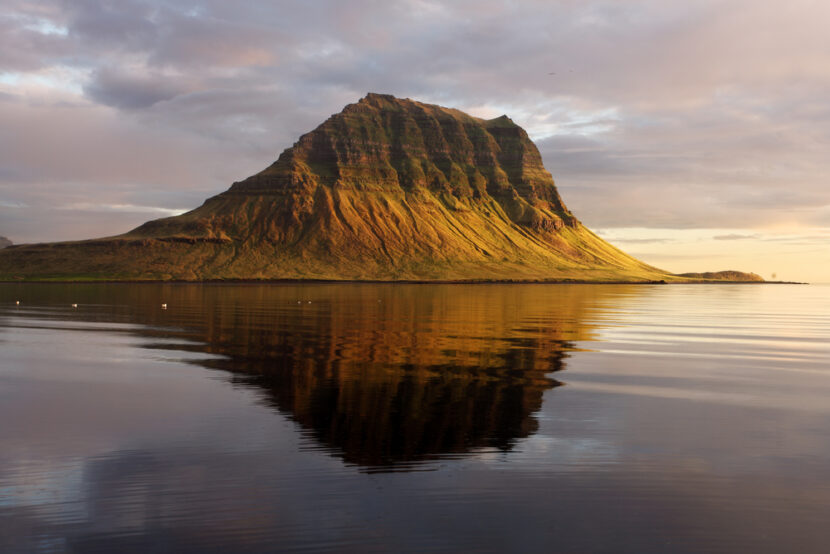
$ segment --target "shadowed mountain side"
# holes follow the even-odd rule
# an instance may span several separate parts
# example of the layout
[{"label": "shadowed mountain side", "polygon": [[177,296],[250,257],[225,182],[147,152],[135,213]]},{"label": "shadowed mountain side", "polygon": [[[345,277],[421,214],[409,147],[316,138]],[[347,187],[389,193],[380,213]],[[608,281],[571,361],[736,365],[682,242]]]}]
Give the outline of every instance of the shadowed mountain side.
[{"label": "shadowed mountain side", "polygon": [[[607,297],[626,293],[622,288],[565,286],[557,287],[525,286],[320,284],[316,285],[235,285],[123,287],[125,297],[104,297],[85,292],[100,285],[80,285],[75,297],[82,305],[111,306],[108,312],[86,315],[84,310],[72,312],[85,318],[126,323],[124,305],[156,306],[161,295],[169,305],[168,310],[147,309],[131,322],[142,324],[137,331],[145,348],[215,354],[192,363],[232,373],[231,382],[260,391],[264,403],[296,421],[317,446],[346,461],[372,471],[404,471],[423,461],[463,455],[486,447],[506,451],[538,430],[535,415],[541,408],[545,392],[561,384],[550,375],[563,369],[575,342],[594,339],[589,313]],[[49,297],[46,284],[41,296]]]},{"label": "shadowed mountain side", "polygon": [[537,149],[525,131],[505,116],[486,121],[454,110],[385,95],[370,94],[304,135],[269,167],[184,215],[151,221],[121,236],[88,241],[18,246],[0,252],[0,279],[9,280],[327,279],[334,280],[543,280],[642,281],[679,279],[628,256],[590,232],[565,207]]}]

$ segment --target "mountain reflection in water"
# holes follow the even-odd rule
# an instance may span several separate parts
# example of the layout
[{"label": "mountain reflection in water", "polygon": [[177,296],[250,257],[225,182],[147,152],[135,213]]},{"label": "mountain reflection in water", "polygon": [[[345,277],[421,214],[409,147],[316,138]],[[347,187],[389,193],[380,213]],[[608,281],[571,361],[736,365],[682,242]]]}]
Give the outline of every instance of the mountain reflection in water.
[{"label": "mountain reflection in water", "polygon": [[[590,329],[581,321],[586,300],[596,301],[597,288],[552,289],[547,302],[539,302],[538,287],[516,287],[494,294],[488,285],[318,285],[180,286],[175,285],[78,287],[82,310],[70,315],[99,322],[128,320],[143,325],[134,332],[164,340],[145,343],[147,348],[178,351],[191,350],[217,355],[191,361],[205,367],[232,372],[231,382],[261,390],[263,401],[294,420],[324,449],[370,471],[401,471],[419,467],[419,463],[485,449],[508,450],[538,429],[535,413],[541,409],[544,392],[561,384],[550,375],[563,369],[572,341],[589,339]],[[163,298],[170,308],[162,311],[158,300]],[[135,312],[124,306],[142,306]]]}]

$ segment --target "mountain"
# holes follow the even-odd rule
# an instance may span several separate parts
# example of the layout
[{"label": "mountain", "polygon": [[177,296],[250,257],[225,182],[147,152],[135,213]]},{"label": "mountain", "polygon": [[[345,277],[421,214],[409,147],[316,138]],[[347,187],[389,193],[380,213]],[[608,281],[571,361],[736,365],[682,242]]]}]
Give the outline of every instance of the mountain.
[{"label": "mountain", "polygon": [[269,167],[205,201],[203,205],[183,215],[151,221],[123,235],[86,241],[14,246],[0,252],[0,279],[112,280],[301,279],[350,280],[538,280],[639,281],[680,279],[623,253],[588,230],[565,206],[537,149],[524,130],[505,115],[488,121],[459,111],[386,95],[370,94],[304,135]]},{"label": "mountain", "polygon": [[5,237],[4,236],[0,236],[0,249],[13,245],[12,241]]}]

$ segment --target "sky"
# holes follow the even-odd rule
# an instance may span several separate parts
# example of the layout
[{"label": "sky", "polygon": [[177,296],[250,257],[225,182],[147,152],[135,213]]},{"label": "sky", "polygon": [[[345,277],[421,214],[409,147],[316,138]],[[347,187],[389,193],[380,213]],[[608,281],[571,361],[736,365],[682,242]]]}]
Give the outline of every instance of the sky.
[{"label": "sky", "polygon": [[753,1],[581,0],[352,0],[254,1],[198,0],[4,0],[0,6],[0,233],[17,243],[79,239],[120,234],[149,219],[184,212],[270,164],[301,135],[371,91],[457,108],[482,118],[508,115],[531,134],[568,207],[588,226],[620,248],[656,266],[676,272],[734,269],[759,273],[767,279],[830,282],[830,14],[830,3],[823,0]]}]

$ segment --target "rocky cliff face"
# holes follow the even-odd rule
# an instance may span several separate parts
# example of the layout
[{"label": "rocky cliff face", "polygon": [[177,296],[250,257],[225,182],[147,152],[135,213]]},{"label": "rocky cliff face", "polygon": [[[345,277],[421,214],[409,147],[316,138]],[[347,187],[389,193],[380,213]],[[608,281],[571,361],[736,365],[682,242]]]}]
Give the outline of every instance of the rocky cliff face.
[{"label": "rocky cliff face", "polygon": [[525,132],[506,116],[487,121],[474,118],[460,112],[383,95],[370,94],[358,103],[350,105],[312,132],[303,136],[268,169],[232,187],[230,194],[297,193],[303,197],[312,197],[320,186],[339,191],[374,191],[397,197],[411,195],[417,198],[432,196],[456,209],[460,203],[475,206],[494,199],[512,222],[535,229],[558,229],[564,224],[575,226],[576,220],[563,205],[550,175],[544,168],[538,151]]},{"label": "rocky cliff face", "polygon": [[122,236],[91,241],[19,247],[14,258],[0,256],[0,275],[28,278],[55,277],[161,279],[291,278],[308,279],[436,280],[479,279],[622,280],[631,281],[665,279],[667,274],[627,256],[586,229],[564,205],[539,153],[525,131],[505,116],[486,121],[454,110],[385,95],[369,94],[301,138],[267,169],[231,186],[229,190],[206,201],[201,207],[180,216],[151,221]]}]

